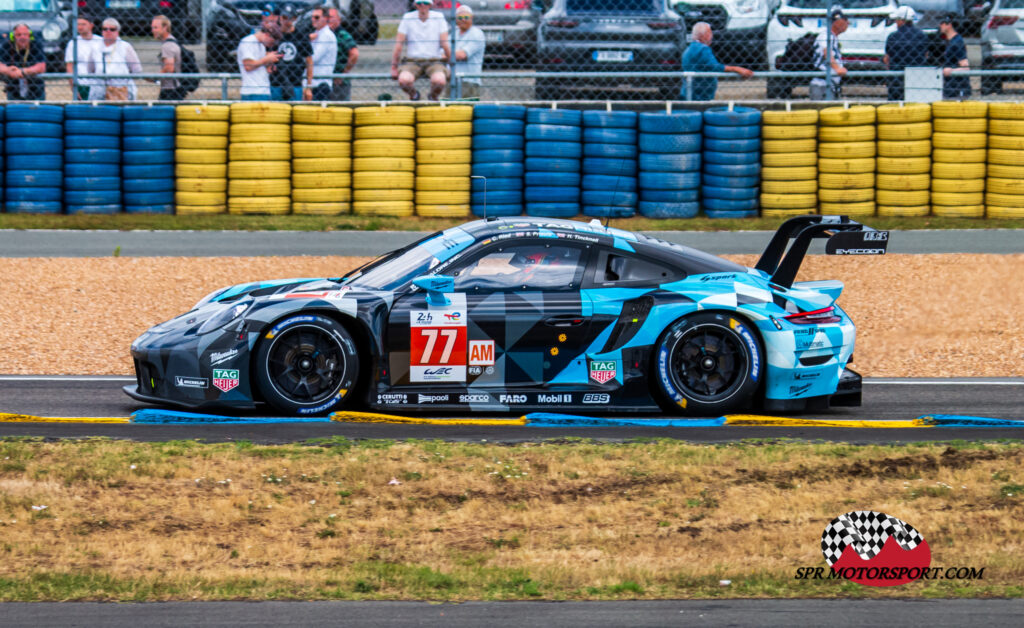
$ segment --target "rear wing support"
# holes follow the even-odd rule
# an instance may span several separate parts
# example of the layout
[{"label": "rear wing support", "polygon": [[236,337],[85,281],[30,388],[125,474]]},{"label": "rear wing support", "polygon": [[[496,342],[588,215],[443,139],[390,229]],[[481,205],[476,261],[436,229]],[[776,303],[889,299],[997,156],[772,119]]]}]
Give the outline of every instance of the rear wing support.
[{"label": "rear wing support", "polygon": [[[827,238],[826,253],[830,255],[880,255],[886,253],[889,231],[879,231],[852,220],[847,216],[825,215],[805,215],[792,218],[783,223],[775,233],[755,267],[771,276],[771,283],[790,289],[812,239]],[[787,246],[792,238],[794,241],[787,251]]]}]

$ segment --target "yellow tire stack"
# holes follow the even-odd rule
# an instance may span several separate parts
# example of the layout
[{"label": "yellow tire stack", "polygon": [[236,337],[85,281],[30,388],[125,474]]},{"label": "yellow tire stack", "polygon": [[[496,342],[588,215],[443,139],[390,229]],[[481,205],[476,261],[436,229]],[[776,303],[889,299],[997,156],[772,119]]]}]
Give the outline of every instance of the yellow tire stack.
[{"label": "yellow tire stack", "polygon": [[416,145],[417,173],[415,185],[416,215],[428,217],[464,217],[470,214],[470,183],[472,120],[473,110],[471,106],[419,107],[416,113]]},{"label": "yellow tire stack", "polygon": [[407,106],[388,106],[384,107],[358,107],[354,112],[355,123],[353,148],[352,203],[354,213],[360,215],[393,216],[413,216],[415,156],[415,108]]},{"label": "yellow tire stack", "polygon": [[874,106],[853,106],[848,108],[832,107],[821,110],[819,114],[818,145],[818,194],[821,214],[841,214],[857,217],[873,216],[875,212],[876,128],[876,111]]},{"label": "yellow tire stack", "polygon": [[987,103],[966,101],[962,102],[943,101],[932,103],[933,137],[931,197],[932,213],[937,216],[958,217],[983,217],[985,212],[984,198],[986,169],[987,119]]},{"label": "yellow tire stack", "polygon": [[351,189],[352,109],[344,107],[327,107],[307,105],[292,106],[292,163],[291,177],[292,183],[292,210],[294,214],[336,215],[351,213]]},{"label": "yellow tire stack", "polygon": [[231,104],[231,120],[228,171],[228,211],[233,214],[288,214],[291,210],[291,105],[283,103],[255,102],[245,102]]},{"label": "yellow tire stack", "polygon": [[986,215],[990,218],[1024,218],[1024,103],[1002,102],[989,103],[988,114],[988,140],[986,198]]},{"label": "yellow tire stack", "polygon": [[176,141],[175,160],[176,192],[175,196],[176,214],[217,214],[226,212],[228,125],[229,107],[225,105],[181,105],[176,107]]},{"label": "yellow tire stack", "polygon": [[764,111],[762,117],[762,177],[760,202],[763,217],[781,217],[816,213],[818,203],[817,156],[818,111],[811,109],[792,111]]},{"label": "yellow tire stack", "polygon": [[911,103],[903,105],[891,104],[882,105],[877,108],[877,160],[876,193],[877,213],[881,216],[927,216],[930,212],[930,199],[931,139],[932,133],[931,108],[929,104]]}]

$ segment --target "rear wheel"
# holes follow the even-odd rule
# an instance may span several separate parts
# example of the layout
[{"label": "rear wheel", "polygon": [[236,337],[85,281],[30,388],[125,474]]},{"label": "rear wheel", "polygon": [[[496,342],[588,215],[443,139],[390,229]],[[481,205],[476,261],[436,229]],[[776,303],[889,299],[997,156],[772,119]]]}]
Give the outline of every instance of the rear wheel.
[{"label": "rear wheel", "polygon": [[277,410],[288,414],[313,415],[326,413],[343,405],[355,385],[359,370],[359,361],[355,343],[347,330],[336,321],[319,315],[299,315],[287,318],[278,323],[261,338],[256,355],[255,369],[258,388],[266,401]]},{"label": "rear wheel", "polygon": [[673,405],[671,409],[692,415],[719,415],[748,405],[759,384],[763,369],[762,349],[755,329],[744,320],[725,313],[698,313],[679,320],[665,332],[659,342],[655,355],[655,384],[661,397]]}]

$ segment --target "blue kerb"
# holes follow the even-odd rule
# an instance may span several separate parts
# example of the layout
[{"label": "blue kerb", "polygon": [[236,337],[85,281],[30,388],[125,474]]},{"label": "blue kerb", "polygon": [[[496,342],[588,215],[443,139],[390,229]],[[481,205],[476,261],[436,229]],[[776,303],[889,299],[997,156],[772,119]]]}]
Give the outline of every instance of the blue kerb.
[{"label": "blue kerb", "polygon": [[980,417],[957,415],[933,414],[935,415],[924,415],[918,418],[927,425],[938,427],[1011,427],[1024,428],[1024,421],[986,417]]},{"label": "blue kerb", "polygon": [[258,424],[281,423],[325,423],[331,420],[326,417],[240,417],[202,414],[170,410],[150,409],[144,409],[136,412],[131,416],[133,423],[152,424]]},{"label": "blue kerb", "polygon": [[615,419],[579,416],[554,413],[536,412],[526,414],[527,425],[531,427],[716,427],[725,425],[725,417],[711,419]]}]

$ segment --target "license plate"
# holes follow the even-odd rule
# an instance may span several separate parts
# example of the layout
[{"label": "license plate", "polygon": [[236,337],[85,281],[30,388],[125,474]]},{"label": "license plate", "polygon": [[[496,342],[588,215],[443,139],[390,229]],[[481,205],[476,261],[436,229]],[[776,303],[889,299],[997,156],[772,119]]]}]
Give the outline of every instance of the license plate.
[{"label": "license plate", "polygon": [[106,5],[108,8],[121,9],[139,8],[142,0],[107,0]]},{"label": "license plate", "polygon": [[593,56],[594,60],[598,62],[629,62],[633,60],[633,52],[629,51],[594,51]]},{"label": "license plate", "polygon": [[499,42],[499,43],[503,41],[504,33],[501,31],[495,31],[485,31],[485,40],[488,42]]},{"label": "license plate", "polygon": [[[858,19],[854,18],[849,20],[849,28],[856,28],[860,27],[869,28],[871,25],[871,18],[866,18]],[[827,18],[818,18],[818,28],[828,28],[828,22]]]}]

